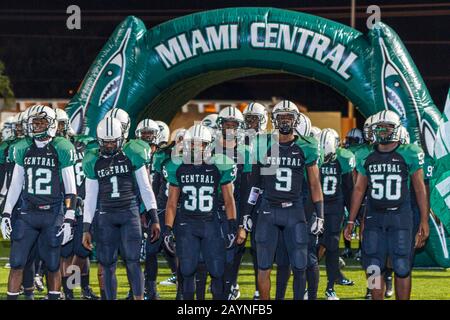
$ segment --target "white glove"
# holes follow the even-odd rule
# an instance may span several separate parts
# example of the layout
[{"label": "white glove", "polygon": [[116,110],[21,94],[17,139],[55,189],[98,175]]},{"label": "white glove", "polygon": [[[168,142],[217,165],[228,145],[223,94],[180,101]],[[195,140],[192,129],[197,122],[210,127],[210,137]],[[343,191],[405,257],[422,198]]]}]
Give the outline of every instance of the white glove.
[{"label": "white glove", "polygon": [[324,226],[324,220],[325,219],[316,217],[316,218],[311,227],[311,233],[314,235],[319,235],[323,233],[324,229],[323,224]]},{"label": "white glove", "polygon": [[2,220],[1,218],[1,227],[0,225],[2,235],[4,239],[8,240],[10,239],[11,231],[12,233],[11,218],[10,220],[11,215],[5,213],[3,216]]},{"label": "white glove", "polygon": [[60,228],[57,234],[55,235],[58,237],[62,234],[63,236],[62,245],[64,245],[73,240],[73,222],[75,222],[71,219],[68,219],[66,218]]},{"label": "white glove", "polygon": [[244,215],[243,220],[243,227],[245,231],[250,232],[252,231],[253,223],[252,219],[250,215]]}]

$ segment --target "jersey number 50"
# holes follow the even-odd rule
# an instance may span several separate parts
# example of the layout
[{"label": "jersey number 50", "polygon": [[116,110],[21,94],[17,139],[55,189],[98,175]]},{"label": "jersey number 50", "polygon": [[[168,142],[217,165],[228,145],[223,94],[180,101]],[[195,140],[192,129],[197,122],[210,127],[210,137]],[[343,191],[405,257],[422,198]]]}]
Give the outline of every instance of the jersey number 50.
[{"label": "jersey number 50", "polygon": [[388,200],[399,200],[401,196],[401,185],[402,179],[400,175],[389,175],[385,176],[385,175],[380,174],[378,175],[371,175],[371,182],[372,190],[371,194],[372,198],[376,200],[380,200],[384,198]]}]

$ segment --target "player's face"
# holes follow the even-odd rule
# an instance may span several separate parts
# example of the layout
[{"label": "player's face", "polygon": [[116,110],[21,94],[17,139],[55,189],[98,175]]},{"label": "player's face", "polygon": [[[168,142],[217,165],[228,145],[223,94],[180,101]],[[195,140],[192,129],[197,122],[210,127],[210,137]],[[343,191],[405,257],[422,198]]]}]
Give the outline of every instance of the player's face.
[{"label": "player's face", "polygon": [[48,127],[49,123],[47,119],[45,118],[33,118],[32,123],[32,127],[33,133],[41,133],[46,131]]},{"label": "player's face", "polygon": [[17,123],[15,126],[15,131],[17,136],[19,136],[23,135],[23,127],[21,123]]},{"label": "player's face", "polygon": [[381,123],[381,124],[376,125],[374,131],[378,134],[380,138],[385,139],[389,137],[393,132],[394,130],[394,126],[390,124]]},{"label": "player's face", "polygon": [[106,140],[102,142],[104,143],[103,144],[102,148],[104,153],[107,154],[113,154],[118,148],[118,141],[116,140]]},{"label": "player's face", "polygon": [[237,136],[237,130],[239,126],[238,122],[236,121],[224,121],[222,127],[222,131],[223,137],[227,140],[232,140],[236,138]]},{"label": "player's face", "polygon": [[65,123],[64,121],[60,121],[58,122],[57,135],[64,135],[65,133]]},{"label": "player's face", "polygon": [[250,115],[250,114],[245,116],[245,121],[247,128],[248,129],[252,129],[256,131],[258,130],[260,125],[259,121],[259,117],[256,115]]},{"label": "player's face", "polygon": [[141,133],[141,139],[147,142],[148,143],[154,143],[155,141],[156,136],[156,132],[153,130],[142,130]]},{"label": "player's face", "polygon": [[278,115],[277,115],[276,119],[277,121],[279,130],[281,134],[289,134],[293,132],[295,117],[293,114],[287,113],[283,113]]}]

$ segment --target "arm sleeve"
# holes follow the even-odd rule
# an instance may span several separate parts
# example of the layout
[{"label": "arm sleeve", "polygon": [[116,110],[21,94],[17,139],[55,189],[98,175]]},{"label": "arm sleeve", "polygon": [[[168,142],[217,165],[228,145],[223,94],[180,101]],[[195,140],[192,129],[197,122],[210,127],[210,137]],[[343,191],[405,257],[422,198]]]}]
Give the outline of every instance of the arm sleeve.
[{"label": "arm sleeve", "polygon": [[61,172],[65,190],[65,195],[72,194],[77,194],[76,190],[76,186],[74,170],[73,166],[69,166],[62,169]]},{"label": "arm sleeve", "polygon": [[[252,167],[252,173],[247,176],[246,187],[241,189],[245,190],[243,192],[240,206],[242,214],[241,215],[241,221],[243,217],[245,215],[249,215],[252,213],[254,205],[248,203],[248,200],[250,193],[252,187],[256,187],[261,189],[261,181],[260,168],[259,164],[253,164]],[[242,221],[239,222],[242,223]]]},{"label": "arm sleeve", "polygon": [[156,200],[155,196],[153,191],[149,180],[149,176],[145,166],[142,166],[141,168],[135,171],[135,175],[137,183],[138,184],[141,196],[147,211],[153,209],[157,209]]},{"label": "arm sleeve", "polygon": [[4,212],[8,213],[12,213],[12,211],[17,202],[22,191],[22,189],[24,181],[24,176],[25,172],[23,167],[17,164],[16,164],[14,168],[14,169],[10,186],[7,197],[4,209]]},{"label": "arm sleeve", "polygon": [[86,194],[85,198],[84,203],[83,222],[91,224],[95,214],[95,212],[97,205],[98,191],[99,189],[98,180],[94,179],[86,178],[85,182]]}]

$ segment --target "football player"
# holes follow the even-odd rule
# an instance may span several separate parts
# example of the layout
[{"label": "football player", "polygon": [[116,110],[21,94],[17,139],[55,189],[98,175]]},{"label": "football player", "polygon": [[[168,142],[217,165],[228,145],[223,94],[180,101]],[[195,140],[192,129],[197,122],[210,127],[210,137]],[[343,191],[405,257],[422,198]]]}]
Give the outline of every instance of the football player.
[{"label": "football player", "polygon": [[[350,208],[350,199],[353,187],[353,170],[355,166],[355,157],[348,149],[339,148],[333,132],[329,129],[323,129],[321,132],[319,145],[323,152],[324,156],[324,161],[320,167],[320,171],[321,181],[324,199],[324,215],[325,219],[324,232],[320,240],[320,245],[326,249],[326,268],[328,281],[325,293],[327,300],[339,300],[334,289],[335,281],[340,277],[339,264],[339,243],[341,228],[344,217],[344,205]],[[319,260],[324,253],[322,250]]]},{"label": "football player", "polygon": [[[400,125],[400,118],[395,112],[387,110],[381,112],[374,116],[372,127],[372,133],[375,144],[369,149],[358,151],[356,156],[358,174],[352,197],[352,202],[349,220],[345,230],[345,237],[350,240],[353,227],[362,201],[367,189],[368,207],[365,217],[362,244],[362,261],[368,277],[374,280],[369,284],[376,284],[371,289],[372,299],[381,300],[384,296],[384,280],[383,276],[388,258],[395,273],[395,289],[396,299],[404,300],[410,298],[411,284],[411,272],[414,247],[418,248],[423,247],[429,234],[428,216],[429,206],[426,189],[423,179],[423,170],[424,154],[419,146],[411,144],[400,145],[398,132]],[[417,233],[413,235],[413,214],[411,210],[410,185],[414,186],[415,193],[420,212],[420,222]]]},{"label": "football player", "polygon": [[170,130],[168,126],[165,122],[157,120],[158,121],[154,121],[158,124],[160,130],[159,135],[158,143],[158,147],[161,148],[165,146],[169,143],[170,134]]},{"label": "football player", "polygon": [[[235,178],[236,171],[234,162],[222,154],[210,155],[211,134],[207,127],[200,125],[194,125],[185,134],[183,142],[183,156],[171,160],[166,166],[167,178],[170,184],[166,212],[164,241],[167,246],[173,247],[174,236],[176,240],[176,253],[180,263],[180,267],[183,278],[183,299],[193,301],[195,289],[195,275],[201,254],[206,264],[207,270],[211,276],[211,288],[213,299],[224,299],[223,278],[225,262],[225,247],[233,247],[236,237],[236,208],[234,200],[232,183]],[[217,218],[218,202],[218,192],[219,188],[223,196],[227,220],[229,227],[224,240],[219,223]]]},{"label": "football player", "polygon": [[[247,105],[243,112],[246,130],[245,135],[245,144],[251,149],[257,134],[265,133],[267,127],[268,121],[268,113],[265,106],[263,104],[252,102]],[[255,291],[253,299],[255,300],[259,300],[258,282],[257,276],[258,274],[258,269],[256,249],[256,243],[254,238],[254,233],[251,233],[251,241],[250,252],[251,254],[255,277]],[[257,220],[256,213],[258,205],[256,205],[251,214],[252,229],[254,229]]]},{"label": "football player", "polygon": [[6,194],[7,189],[9,185],[9,178],[10,180],[9,172],[13,172],[10,168],[10,163],[8,160],[8,156],[9,148],[15,138],[14,127],[14,117],[12,116],[7,118],[3,125],[2,132],[2,141],[0,145],[0,206],[1,208]]},{"label": "football player", "polygon": [[73,291],[68,284],[68,280],[71,274],[72,266],[77,266],[81,272],[80,282],[82,298],[88,300],[98,300],[99,298],[93,291],[89,284],[89,276],[90,264],[89,257],[90,251],[85,248],[82,244],[83,224],[82,212],[83,208],[83,200],[85,197],[85,176],[82,167],[82,162],[86,150],[96,148],[97,144],[95,139],[89,136],[79,135],[77,136],[69,135],[70,129],[69,117],[65,111],[61,109],[55,109],[57,120],[57,130],[56,135],[69,139],[75,147],[74,163],[74,169],[76,181],[77,193],[77,204],[75,213],[76,219],[75,219],[73,240],[69,242],[61,248],[61,264],[62,286],[65,300],[74,300]]},{"label": "football player", "polygon": [[[245,230],[250,222],[251,216],[244,217],[240,217],[240,209],[243,205],[240,200],[245,198],[247,193],[248,179],[251,172],[251,157],[249,147],[241,143],[243,135],[244,123],[244,118],[241,112],[236,107],[226,107],[220,111],[217,122],[219,132],[214,147],[214,154],[223,154],[232,159],[236,165],[237,171],[236,178],[233,182],[234,197],[236,204],[238,221],[242,221],[239,228],[237,246],[228,249],[226,255],[227,255],[224,278],[225,282],[224,292],[228,300],[237,300],[240,295],[237,279],[242,258],[245,251]],[[225,206],[221,195],[219,198],[219,218],[224,234],[227,234],[227,230]]]},{"label": "football player", "polygon": [[143,276],[139,260],[142,234],[139,208],[140,200],[144,203],[151,226],[151,237],[153,242],[158,239],[160,230],[155,197],[149,181],[149,176],[146,166],[148,156],[143,149],[134,143],[123,144],[125,137],[123,131],[122,123],[116,118],[106,117],[97,125],[97,138],[100,148],[89,150],[83,160],[83,170],[86,176],[86,196],[84,204],[83,225],[83,244],[88,250],[92,250],[92,238],[90,230],[96,207],[98,207],[98,213],[96,225],[97,255],[99,262],[103,266],[106,300],[116,299],[117,289],[117,280],[115,275],[119,246],[127,268],[127,274],[135,301],[142,300],[144,292]]},{"label": "football player", "polygon": [[[270,299],[270,271],[274,260],[280,234],[283,236],[294,276],[294,299],[303,299],[306,285],[306,277],[305,272],[307,264],[308,233],[304,210],[302,189],[305,166],[307,171],[308,181],[317,216],[312,225],[312,232],[317,235],[323,231],[323,197],[321,189],[317,161],[319,157],[318,147],[316,141],[308,137],[299,137],[294,135],[300,114],[296,105],[292,101],[283,100],[275,105],[272,112],[272,120],[275,131],[271,134],[260,135],[256,147],[252,150],[257,164],[252,164],[251,187],[248,202],[255,203],[255,199],[262,189],[262,201],[258,214],[258,221],[255,232],[257,248],[258,264],[258,285],[261,298],[265,300]],[[252,209],[247,206],[243,217]]]},{"label": "football player", "polygon": [[[57,127],[55,110],[47,106],[37,106],[28,119],[28,130],[33,139],[24,139],[14,147],[14,158],[16,162],[9,191],[3,213],[1,228],[3,236],[7,239],[12,238],[10,257],[11,269],[8,284],[8,299],[17,299],[22,281],[23,269],[34,245],[37,241],[40,256],[44,261],[48,270],[49,292],[49,299],[55,300],[60,298],[61,276],[59,271],[60,253],[61,245],[71,240],[72,234],[72,227],[75,217],[76,195],[75,177],[73,169],[74,155],[75,151],[72,144],[66,139],[61,137],[55,137]],[[21,204],[20,213],[11,229],[11,213],[21,194]],[[63,202],[66,212],[63,214]]]}]

